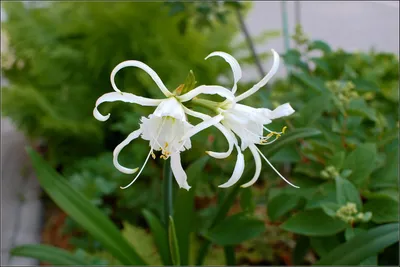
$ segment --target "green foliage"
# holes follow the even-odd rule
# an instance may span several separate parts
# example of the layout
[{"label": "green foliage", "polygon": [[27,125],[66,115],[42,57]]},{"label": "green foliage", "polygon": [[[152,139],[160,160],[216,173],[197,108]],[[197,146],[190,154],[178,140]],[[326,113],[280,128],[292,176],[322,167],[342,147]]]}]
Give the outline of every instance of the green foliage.
[{"label": "green foliage", "polygon": [[90,264],[86,261],[82,260],[71,253],[67,251],[57,248],[49,246],[43,245],[21,245],[23,246],[16,247],[11,250],[11,255],[21,257],[28,257],[33,258],[56,265],[85,265]]},{"label": "green foliage", "polygon": [[[291,72],[287,80],[277,80],[270,95],[271,103],[290,102],[297,112],[287,120],[288,124],[297,127],[312,127],[323,134],[304,140],[300,139],[295,149],[299,155],[298,160],[289,160],[293,165],[292,179],[304,184],[300,189],[286,188],[275,190],[276,194],[267,201],[269,219],[282,223],[281,228],[303,236],[313,237],[310,240],[311,247],[321,259],[321,264],[366,264],[379,260],[378,254],[390,243],[380,243],[380,249],[367,248],[368,253],[359,254],[351,259],[338,254],[329,258],[330,253],[346,246],[348,253],[356,254],[353,247],[343,244],[343,231],[347,240],[354,235],[355,230],[367,230],[380,224],[398,221],[398,207],[399,203],[398,178],[398,137],[393,134],[398,131],[398,114],[393,111],[398,109],[398,101],[399,59],[393,54],[371,52],[367,53],[350,53],[340,49],[335,51],[324,41],[311,41],[298,28],[294,38],[298,45],[298,49],[288,51],[283,57]],[[368,234],[362,242],[369,243],[375,241],[367,239]],[[333,261],[324,261],[327,257]]]},{"label": "green foliage", "polygon": [[265,231],[265,227],[263,222],[259,220],[254,218],[250,218],[247,214],[243,213],[238,213],[225,219],[221,221],[214,227],[209,230],[205,235],[209,239],[213,242],[220,245],[234,245],[239,244],[249,239],[257,237]]},{"label": "green foliage", "polygon": [[[137,128],[137,119],[131,120],[131,114],[142,115],[146,109],[134,105],[108,104],[99,109],[111,111],[112,115],[110,122],[102,123],[93,119],[92,113],[96,99],[104,93],[112,91],[108,77],[113,67],[120,62],[129,59],[136,59],[144,62],[153,68],[172,91],[183,83],[189,70],[193,70],[198,81],[204,84],[215,84],[217,77],[230,68],[221,62],[214,61],[206,62],[203,58],[213,51],[219,50],[232,52],[229,46],[236,33],[233,16],[227,16],[227,24],[216,25],[212,31],[199,32],[189,27],[184,37],[180,34],[177,25],[179,21],[178,16],[170,16],[167,6],[162,3],[121,2],[113,3],[96,3],[92,2],[80,3],[48,3],[40,7],[28,8],[21,3],[12,2],[3,4],[8,20],[2,23],[2,30],[8,37],[8,54],[12,54],[16,59],[14,63],[2,69],[11,85],[2,91],[2,108],[5,115],[10,117],[31,138],[43,138],[48,148],[48,159],[53,165],[60,164],[66,166],[84,156],[94,156],[106,149],[110,150],[123,139],[126,134]],[[116,83],[122,90],[149,97],[159,97],[158,90],[149,77],[139,70],[128,69],[122,71],[116,78]],[[136,157],[145,158],[141,151]],[[116,127],[125,131],[116,131]],[[192,6],[198,3],[186,4]],[[135,148],[145,145],[139,144]]]},{"label": "green foliage", "polygon": [[378,253],[386,247],[398,241],[399,228],[398,224],[388,224],[384,225],[378,226],[364,233],[361,233],[345,243],[337,247],[322,257],[322,259],[315,265],[358,265],[373,255]]},{"label": "green foliage", "polygon": [[30,156],[38,178],[42,187],[53,200],[61,208],[89,233],[106,247],[110,253],[122,263],[128,265],[142,265],[146,262],[139,256],[135,250],[120,233],[115,225],[98,209],[86,198],[80,193],[71,187],[65,180],[65,178],[60,175],[54,170],[32,149],[27,149]]},{"label": "green foliage", "polygon": [[[311,40],[297,28],[294,39],[299,47],[281,56],[290,69],[289,76],[274,83],[270,92],[262,92],[262,97],[250,100],[252,106],[260,105],[271,108],[285,102],[290,102],[297,112],[283,121],[290,127],[278,142],[260,149],[279,168],[279,163],[291,163],[287,176],[301,188],[282,187],[282,182],[264,170],[257,185],[262,190],[240,189],[239,183],[228,190],[220,190],[215,186],[231,175],[234,159],[209,161],[203,150],[225,150],[226,142],[217,131],[210,129],[193,138],[193,149],[182,158],[192,189],[188,192],[180,189],[173,196],[174,211],[168,231],[162,217],[161,179],[162,175],[161,160],[150,161],[137,182],[126,191],[118,188],[133,178],[117,171],[112,164],[112,150],[131,132],[137,128],[140,117],[149,112],[148,108],[120,103],[100,106],[101,112],[111,112],[111,119],[105,123],[96,122],[92,114],[96,98],[112,90],[108,78],[113,67],[123,60],[138,59],[155,69],[170,90],[189,90],[198,84],[222,84],[216,80],[222,77],[231,82],[229,66],[222,60],[203,61],[204,56],[215,50],[236,54],[246,49],[244,42],[231,46],[237,30],[234,14],[240,5],[236,2],[200,2],[168,1],[164,3],[125,2],[103,3],[50,2],[38,7],[27,8],[21,3],[4,3],[8,20],[2,23],[2,34],[6,34],[8,43],[2,54],[3,72],[11,84],[2,90],[4,115],[9,116],[30,139],[46,141],[46,160],[63,175],[58,174],[34,153],[30,152],[41,184],[50,197],[70,216],[68,231],[78,230],[82,237],[93,236],[102,246],[78,243],[75,254],[46,247],[20,247],[13,250],[14,255],[34,257],[55,264],[144,264],[143,258],[150,264],[215,265],[225,263],[239,262],[240,257],[247,257],[250,262],[277,263],[274,242],[280,247],[287,241],[293,249],[293,233],[297,243],[293,251],[294,264],[308,263],[309,249],[320,260],[317,264],[383,264],[382,255],[399,256],[389,248],[399,230],[390,223],[398,222],[399,193],[398,188],[398,114],[392,111],[398,110],[398,57],[392,54],[374,52],[364,53],[335,50],[321,40]],[[122,90],[149,97],[159,97],[160,93],[149,77],[139,70],[128,69],[120,72],[115,81]],[[121,152],[120,163],[130,167],[138,166],[149,152],[147,144],[138,142]],[[252,155],[246,154],[246,167],[243,182],[252,177],[254,166],[247,163]],[[238,57],[241,66],[255,62],[247,52]],[[254,39],[261,42],[278,34],[269,32]],[[283,124],[273,122],[271,128],[281,128]],[[253,215],[261,210],[264,221]],[[233,205],[239,211],[231,215]],[[239,92],[245,88],[244,84],[239,84]],[[232,82],[221,83],[229,87]],[[265,58],[270,54],[260,54]]]}]

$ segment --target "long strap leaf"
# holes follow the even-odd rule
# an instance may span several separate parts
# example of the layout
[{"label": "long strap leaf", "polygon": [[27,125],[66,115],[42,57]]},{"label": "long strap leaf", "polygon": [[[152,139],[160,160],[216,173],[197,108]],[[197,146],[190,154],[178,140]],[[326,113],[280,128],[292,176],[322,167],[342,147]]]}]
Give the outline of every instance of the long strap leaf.
[{"label": "long strap leaf", "polygon": [[399,225],[396,223],[379,226],[356,236],[347,242],[337,247],[332,251],[321,259],[316,265],[332,265],[336,266],[341,265],[358,265],[364,260],[378,253],[387,247],[399,241]]},{"label": "long strap leaf", "polygon": [[70,266],[89,265],[89,263],[67,251],[62,249],[50,246],[44,245],[24,245],[13,248],[10,252],[12,256],[27,257],[36,259],[45,262],[47,262],[53,265],[68,265]]},{"label": "long strap leaf", "polygon": [[36,172],[37,177],[42,187],[55,203],[73,219],[92,235],[96,239],[117,259],[124,265],[145,265],[145,262],[134,249],[120,233],[116,226],[108,219],[106,215],[93,205],[86,197],[76,190],[66,182],[65,178],[60,175],[50,166],[32,149],[28,147],[27,151],[31,159]]}]

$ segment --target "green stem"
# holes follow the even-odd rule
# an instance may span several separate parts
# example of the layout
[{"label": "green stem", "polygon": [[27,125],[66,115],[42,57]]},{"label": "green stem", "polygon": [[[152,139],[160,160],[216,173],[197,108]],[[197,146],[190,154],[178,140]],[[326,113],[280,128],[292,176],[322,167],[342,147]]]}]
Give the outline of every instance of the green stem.
[{"label": "green stem", "polygon": [[[231,190],[224,198],[220,205],[218,210],[211,222],[210,229],[212,228],[225,217],[235,200],[240,188],[240,183],[236,183]],[[204,240],[199,252],[198,256],[196,260],[196,265],[199,266],[199,265],[203,265],[205,258],[211,246],[211,241],[207,240]],[[244,174],[245,175],[249,174],[248,173],[248,172]]]},{"label": "green stem", "polygon": [[226,265],[228,266],[232,266],[236,265],[236,260],[234,246],[224,246],[224,252],[226,261]]},{"label": "green stem", "polygon": [[215,112],[218,107],[220,103],[213,101],[202,99],[192,99],[191,102],[192,104],[209,109],[210,111],[214,111]]},{"label": "green stem", "polygon": [[164,220],[166,227],[168,233],[168,231],[169,217],[173,215],[173,189],[172,184],[173,186],[173,180],[170,162],[170,159],[166,159],[164,163],[163,181],[164,195]]}]

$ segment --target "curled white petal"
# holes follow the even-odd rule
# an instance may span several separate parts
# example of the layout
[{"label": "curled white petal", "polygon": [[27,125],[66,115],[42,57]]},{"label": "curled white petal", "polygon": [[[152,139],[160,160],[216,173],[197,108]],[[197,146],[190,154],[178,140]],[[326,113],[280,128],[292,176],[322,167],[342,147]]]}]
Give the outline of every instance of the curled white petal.
[{"label": "curled white petal", "polygon": [[128,137],[124,140],[114,149],[113,154],[113,162],[115,167],[120,171],[127,174],[132,174],[136,172],[137,172],[138,168],[132,169],[124,167],[123,166],[119,164],[118,159],[119,154],[124,147],[128,145],[131,141],[137,138],[138,138],[141,133],[141,130],[137,130],[128,135]]},{"label": "curled white petal", "polygon": [[144,63],[139,61],[133,60],[128,60],[118,64],[112,71],[110,77],[111,82],[112,86],[115,91],[120,92],[118,88],[115,83],[115,76],[119,70],[120,70],[126,67],[136,67],[141,69],[148,73],[153,80],[165,96],[168,97],[173,95],[166,87],[158,75],[154,70]]},{"label": "curled white petal", "polygon": [[279,106],[273,110],[269,112],[269,118],[271,119],[275,119],[283,117],[288,116],[294,113],[295,111],[288,102],[284,104]]},{"label": "curled white petal", "polygon": [[268,73],[261,81],[256,84],[251,88],[245,92],[235,98],[235,101],[238,102],[250,96],[256,92],[261,88],[274,76],[278,69],[279,65],[279,57],[278,53],[274,50],[272,48],[273,58],[273,65],[271,69]]},{"label": "curled white petal", "polygon": [[[232,153],[234,146],[234,145],[238,143],[236,138],[230,130],[229,130],[220,123],[218,123],[214,125],[225,137],[227,139],[228,143],[229,146],[227,151],[225,152],[220,152],[206,151],[206,153],[210,155],[212,157],[220,159],[226,158]],[[185,107],[183,107],[186,114],[204,120],[210,119],[211,117],[205,114],[191,110]]]},{"label": "curled white petal", "polygon": [[233,74],[234,81],[234,85],[232,88],[232,92],[234,95],[237,89],[237,84],[239,80],[240,80],[242,76],[242,72],[241,68],[239,64],[235,58],[229,54],[224,52],[217,51],[208,55],[205,59],[206,60],[211,57],[218,56],[223,58],[230,66],[232,70]]},{"label": "curled white petal", "polygon": [[221,188],[225,188],[229,187],[233,185],[239,180],[243,173],[245,165],[244,157],[240,150],[241,149],[237,146],[236,146],[238,153],[236,164],[232,175],[227,182],[221,185],[218,186]]},{"label": "curled white petal", "polygon": [[225,152],[220,152],[206,151],[206,153],[212,157],[219,159],[223,159],[226,158],[231,155],[232,152],[235,144],[236,146],[238,143],[238,142],[236,138],[232,132],[225,127],[220,123],[218,123],[214,125],[225,137],[227,139],[228,145],[228,150]]},{"label": "curled white petal", "polygon": [[223,119],[223,115],[219,115],[212,117],[203,121],[192,128],[180,139],[183,140],[184,140],[189,138],[201,131],[207,128],[216,124],[222,120]]},{"label": "curled white petal", "polygon": [[201,94],[208,94],[212,95],[217,94],[221,96],[226,98],[227,100],[234,101],[234,97],[233,93],[229,90],[221,86],[217,86],[213,85],[212,86],[208,85],[203,85],[196,88],[195,88],[187,93],[180,96],[177,96],[177,99],[181,102],[186,102]]},{"label": "curled white petal", "polygon": [[181,164],[181,160],[180,153],[175,153],[171,155],[171,168],[176,181],[178,183],[179,187],[188,190],[191,188],[187,182],[187,176]]},{"label": "curled white petal", "polygon": [[254,184],[258,179],[260,175],[262,166],[262,162],[259,154],[255,145],[250,145],[249,148],[252,154],[255,161],[255,169],[256,167],[255,173],[252,179],[248,182],[240,186],[244,188],[247,187],[248,187]]},{"label": "curled white petal", "polygon": [[184,110],[185,113],[189,115],[203,120],[209,119],[212,118],[208,115],[195,111],[192,110],[184,106],[182,106]]},{"label": "curled white petal", "polygon": [[100,121],[106,121],[110,116],[110,114],[105,115],[105,116],[100,113],[97,108],[101,104],[105,102],[109,102],[120,101],[137,104],[144,106],[156,106],[160,104],[162,100],[163,99],[155,99],[147,98],[135,95],[130,93],[116,92],[111,92],[103,95],[96,101],[95,107],[93,111],[93,114],[96,119]]},{"label": "curled white petal", "polygon": [[153,114],[156,116],[161,117],[165,117],[167,116],[172,117],[178,120],[185,121],[186,119],[185,113],[183,107],[178,101],[176,98],[172,97],[166,99],[161,101],[161,102],[157,107]]},{"label": "curled white petal", "polygon": [[269,165],[279,176],[281,178],[287,183],[292,186],[296,188],[301,188],[295,185],[290,182],[279,173],[275,168],[262,153],[257,147],[255,147],[261,156]]}]

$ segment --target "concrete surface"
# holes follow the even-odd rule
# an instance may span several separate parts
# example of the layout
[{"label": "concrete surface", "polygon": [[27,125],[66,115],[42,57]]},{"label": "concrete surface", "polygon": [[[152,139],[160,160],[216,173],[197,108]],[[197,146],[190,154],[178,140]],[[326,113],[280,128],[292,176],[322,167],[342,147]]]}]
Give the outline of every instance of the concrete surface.
[{"label": "concrete surface", "polygon": [[10,265],[34,265],[38,263],[34,260],[25,258],[14,257],[10,257],[9,250],[17,245],[39,243],[40,241],[41,215],[41,204],[39,199],[40,189],[39,185],[30,167],[28,157],[24,149],[26,144],[24,136],[18,132],[8,119],[2,118],[1,125],[1,266]]},{"label": "concrete surface", "polygon": [[[304,32],[312,39],[320,39],[326,41],[333,49],[342,48],[351,51],[368,51],[373,47],[378,51],[384,51],[399,54],[399,1],[300,1],[300,19]],[[280,1],[257,1],[253,3],[253,8],[246,19],[246,23],[249,29],[250,35],[257,35],[266,30],[282,30],[281,4]],[[282,37],[257,46],[257,52],[268,51],[273,48],[279,53],[284,53],[284,43]],[[290,35],[294,34],[295,24],[295,5],[294,1],[287,1],[287,8],[289,28]],[[255,68],[249,68],[244,70],[243,79],[247,80],[258,79],[259,77]],[[285,70],[282,64],[277,76],[285,75]],[[264,69],[268,70],[271,66],[271,62],[263,62]]]},{"label": "concrete surface", "polygon": [[[324,40],[335,48],[341,47],[348,50],[361,50],[366,51],[373,47],[381,51],[393,52],[399,54],[399,3],[395,1],[373,1],[369,2],[353,1],[329,1],[301,1],[301,20],[304,30],[310,37]],[[41,207],[38,195],[40,191],[39,187],[29,168],[24,175],[21,171],[29,161],[24,149],[26,142],[24,138],[7,119],[2,118],[1,127],[1,183],[1,265],[36,265],[35,261],[29,259],[9,257],[9,249],[20,244],[40,242],[40,229]],[[254,7],[245,21],[251,34],[256,35],[265,30],[281,30],[282,26],[280,3],[276,1],[260,1],[254,3]],[[258,52],[268,50],[272,48],[281,53],[284,51],[283,40],[279,38],[257,46]],[[294,2],[288,2],[289,31],[292,35],[294,27]],[[258,73],[251,68],[244,70],[244,79],[259,79]],[[269,69],[269,62],[263,62],[265,69]],[[284,67],[281,65],[279,75],[284,74]]]}]

